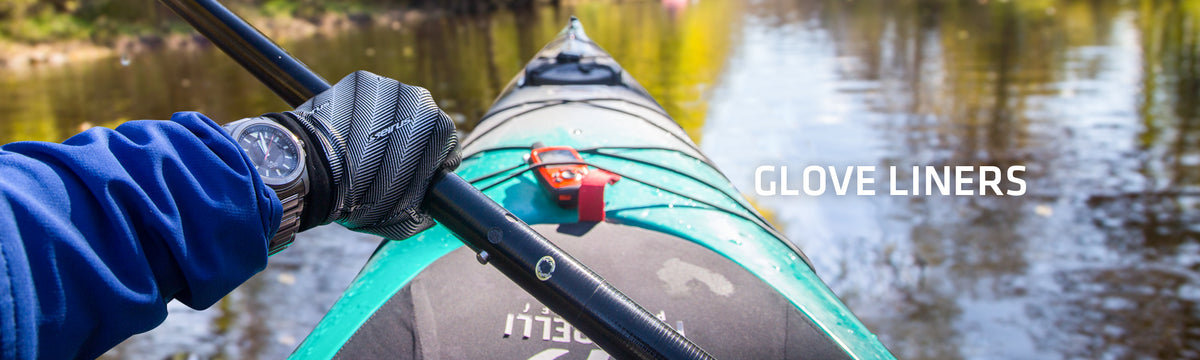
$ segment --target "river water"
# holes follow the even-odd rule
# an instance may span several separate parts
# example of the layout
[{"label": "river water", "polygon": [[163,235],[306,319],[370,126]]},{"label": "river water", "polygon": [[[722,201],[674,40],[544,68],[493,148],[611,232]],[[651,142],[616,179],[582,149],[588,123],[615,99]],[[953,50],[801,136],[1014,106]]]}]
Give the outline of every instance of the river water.
[{"label": "river water", "polygon": [[[574,14],[580,16],[593,39],[609,50],[667,109],[741,190],[809,255],[822,278],[898,357],[911,359],[1072,358],[1200,358],[1200,203],[1200,3],[1185,1],[948,0],[750,1],[693,0],[689,1],[585,2],[486,15],[441,17],[381,24],[282,44],[329,79],[362,68],[428,88],[464,131],[469,131],[512,74]],[[112,126],[128,119],[165,118],[177,110],[201,110],[220,122],[288,108],[216,50],[204,48],[140,52],[105,61],[0,74],[0,141],[60,140],[88,126]],[[113,357],[279,358],[287,355],[330,307],[378,243],[378,239],[327,226],[301,235],[295,247],[273,258],[269,267],[212,309],[198,313],[172,302],[168,322],[148,333],[135,336],[108,354]],[[759,166],[876,166],[880,184],[889,184],[886,169],[899,168],[899,187],[912,189],[911,166],[1025,166],[1026,195],[1018,196],[890,196],[882,186],[876,195],[756,196],[755,169]]]}]

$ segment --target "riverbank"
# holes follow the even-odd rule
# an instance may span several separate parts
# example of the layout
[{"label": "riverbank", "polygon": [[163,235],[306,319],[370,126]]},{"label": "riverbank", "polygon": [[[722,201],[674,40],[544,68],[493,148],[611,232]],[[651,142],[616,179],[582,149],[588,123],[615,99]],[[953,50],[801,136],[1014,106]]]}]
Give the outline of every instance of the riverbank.
[{"label": "riverbank", "polygon": [[93,60],[114,56],[113,48],[96,45],[90,42],[74,40],[73,41],[59,42],[44,44],[27,44],[7,42],[0,44],[0,68],[8,70],[20,70],[40,66],[54,66],[76,61]]},{"label": "riverbank", "polygon": [[[92,61],[121,56],[132,56],[144,51],[161,49],[185,51],[211,46],[208,40],[186,27],[171,27],[171,31],[161,34],[137,35],[120,35],[107,43],[84,40],[60,40],[33,44],[10,41],[0,41],[0,71],[27,71],[35,68],[52,67],[77,62]],[[364,26],[386,26],[398,30],[406,24],[417,23],[431,17],[443,16],[443,11],[438,9],[405,9],[374,12],[328,13],[310,18],[287,16],[266,16],[251,14],[246,16],[247,20],[265,34],[277,41],[286,41],[305,38],[322,34],[333,34],[353,28]]]}]

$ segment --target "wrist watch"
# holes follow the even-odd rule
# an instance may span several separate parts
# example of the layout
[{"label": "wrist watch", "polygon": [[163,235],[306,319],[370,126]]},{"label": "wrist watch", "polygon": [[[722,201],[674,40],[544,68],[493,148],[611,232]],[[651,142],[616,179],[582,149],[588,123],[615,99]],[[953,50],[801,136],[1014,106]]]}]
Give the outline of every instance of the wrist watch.
[{"label": "wrist watch", "polygon": [[278,230],[269,242],[269,256],[286,248],[293,242],[295,235],[299,230],[304,201],[309,189],[309,175],[306,169],[306,157],[304,145],[294,133],[272,119],[265,117],[255,117],[232,122],[223,126],[250,158],[255,169],[264,183],[274,190],[283,207],[283,213]]}]

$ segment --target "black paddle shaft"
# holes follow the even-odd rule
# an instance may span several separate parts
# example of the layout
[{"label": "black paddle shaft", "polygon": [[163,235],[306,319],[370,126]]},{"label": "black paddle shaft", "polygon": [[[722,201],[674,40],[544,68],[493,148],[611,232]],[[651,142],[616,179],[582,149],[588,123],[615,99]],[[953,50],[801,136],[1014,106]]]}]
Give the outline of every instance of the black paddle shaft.
[{"label": "black paddle shaft", "polygon": [[272,41],[255,28],[215,0],[161,0],[160,2],[167,6],[196,29],[291,106],[296,107],[323,91],[331,87],[329,83]]},{"label": "black paddle shaft", "polygon": [[425,198],[426,209],[437,220],[457,235],[476,252],[480,261],[490,263],[526,291],[581,331],[616,359],[700,359],[711,358],[708,354],[630,299],[602,278],[499,205],[482,194],[463,179],[446,171],[438,178]]},{"label": "black paddle shaft", "polygon": [[[546,306],[569,321],[613,357],[621,359],[707,359],[711,356],[630,299],[602,278],[455,174],[444,171],[435,176],[423,205],[435,219],[449,229],[479,255]],[[297,106],[330,87],[328,83],[256,29],[215,0],[160,0],[292,106]]]}]

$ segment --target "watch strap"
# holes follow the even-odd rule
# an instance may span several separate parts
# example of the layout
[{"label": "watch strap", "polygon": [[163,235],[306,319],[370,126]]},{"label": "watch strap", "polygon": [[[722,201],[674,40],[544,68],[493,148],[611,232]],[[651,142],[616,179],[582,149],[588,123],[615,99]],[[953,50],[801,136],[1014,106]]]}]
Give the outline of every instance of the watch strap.
[{"label": "watch strap", "polygon": [[278,229],[269,242],[268,255],[272,255],[287,248],[294,240],[295,236],[301,229],[301,216],[304,206],[304,197],[307,191],[307,181],[298,181],[281,188],[272,187],[275,191],[277,196],[283,207],[283,212]]}]

